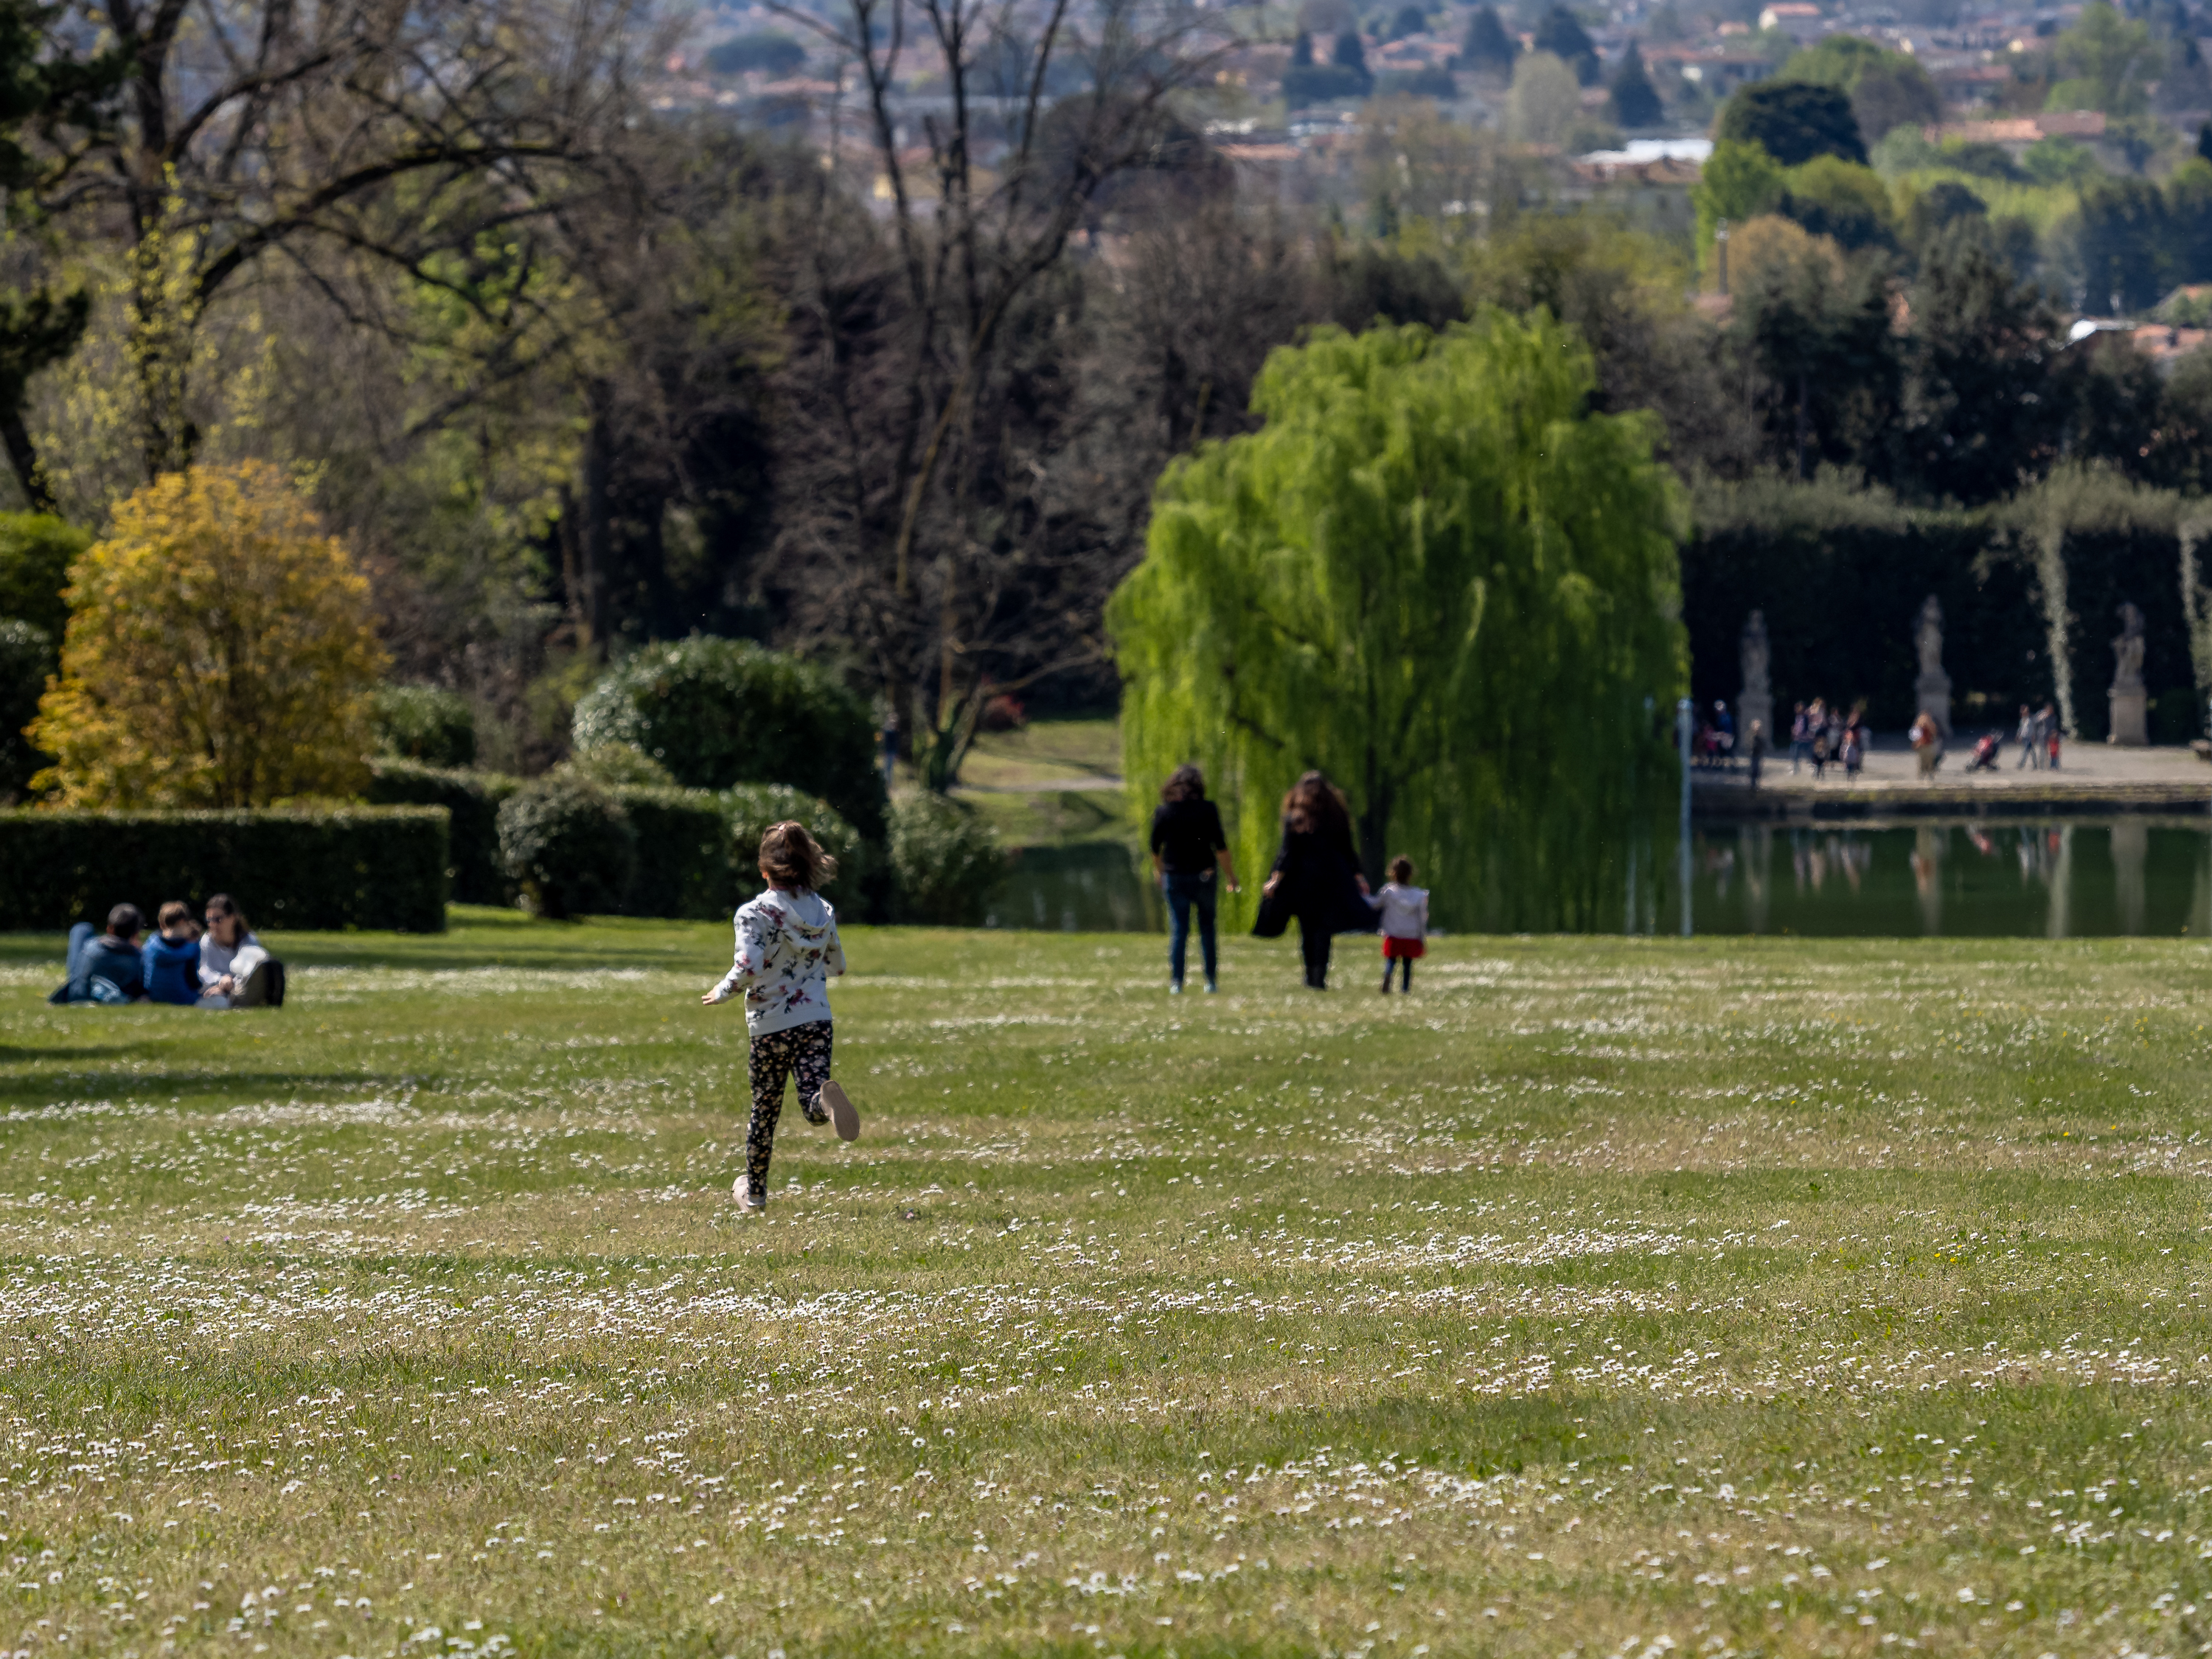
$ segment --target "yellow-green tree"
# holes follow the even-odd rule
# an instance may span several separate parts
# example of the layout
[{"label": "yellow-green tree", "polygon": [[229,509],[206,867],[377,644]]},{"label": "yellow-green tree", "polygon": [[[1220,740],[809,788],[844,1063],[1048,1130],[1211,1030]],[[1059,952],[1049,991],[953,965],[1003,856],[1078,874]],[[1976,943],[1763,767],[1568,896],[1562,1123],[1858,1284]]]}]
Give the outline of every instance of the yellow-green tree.
[{"label": "yellow-green tree", "polygon": [[374,635],[368,582],[292,482],[273,465],[251,463],[166,474],[118,506],[108,533],[74,563],[60,677],[46,690],[29,735],[55,763],[34,781],[69,805],[245,808],[293,798],[351,795],[365,779],[371,696],[387,660]]}]

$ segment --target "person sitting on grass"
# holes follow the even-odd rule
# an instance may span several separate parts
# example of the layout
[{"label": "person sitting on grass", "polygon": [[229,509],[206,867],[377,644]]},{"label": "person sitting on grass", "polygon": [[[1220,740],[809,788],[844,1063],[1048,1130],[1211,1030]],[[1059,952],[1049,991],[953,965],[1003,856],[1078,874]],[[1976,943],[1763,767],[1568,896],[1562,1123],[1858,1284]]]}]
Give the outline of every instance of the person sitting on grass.
[{"label": "person sitting on grass", "polygon": [[143,946],[142,959],[146,993],[149,1000],[178,1006],[189,1006],[198,1000],[199,938],[187,904],[173,900],[163,903],[157,915],[159,932]]},{"label": "person sitting on grass", "polygon": [[765,1211],[775,1131],[782,1107],[786,1079],[794,1075],[801,1112],[812,1123],[833,1122],[841,1139],[854,1140],[860,1121],[843,1089],[830,1078],[833,1024],[825,981],[846,970],[833,909],[816,890],[836,874],[836,864],[799,823],[788,820],[771,826],[760,838],[759,872],[769,890],[738,908],[734,915],[735,955],[730,972],[700,1000],[706,1006],[719,1004],[742,988],[750,1041],[749,1066],[751,1105],[744,1170],[733,1182],[733,1197],[747,1213]]},{"label": "person sitting on grass", "polygon": [[79,921],[70,930],[65,982],[49,995],[49,1004],[87,1003],[118,1004],[138,1000],[146,992],[138,939],[143,930],[143,915],[133,904],[117,904],[108,914],[106,932],[96,934],[91,924]]},{"label": "person sitting on grass", "polygon": [[210,896],[204,909],[207,934],[201,943],[198,971],[198,1006],[209,1009],[283,1006],[285,989],[283,964],[264,948],[234,899],[225,892]]}]

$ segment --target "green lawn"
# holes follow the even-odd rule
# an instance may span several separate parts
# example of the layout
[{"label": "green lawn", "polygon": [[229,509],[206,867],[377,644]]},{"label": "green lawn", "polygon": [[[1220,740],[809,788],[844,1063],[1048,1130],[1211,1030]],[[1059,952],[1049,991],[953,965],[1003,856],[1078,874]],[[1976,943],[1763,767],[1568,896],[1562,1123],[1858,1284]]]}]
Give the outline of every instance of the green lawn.
[{"label": "green lawn", "polygon": [[0,1650],[46,1653],[897,1655],[1868,1654],[1890,1648],[2057,1656],[2200,1652],[2212,1627],[2212,1330],[2205,1309],[2209,958],[2197,943],[1439,940],[1410,1000],[1376,997],[1364,941],[1327,997],[1298,990],[1294,943],[1230,942],[1223,997],[1166,1000],[1156,938],[851,930],[836,1067],[868,1119],[851,1147],[787,1114],[768,1218],[741,1218],[726,1200],[743,1133],[743,1018],[696,1001],[726,960],[726,928],[642,921],[564,927],[472,912],[444,937],[291,936],[292,1006],[275,1014],[47,1008],[58,941],[0,938],[0,1249],[5,1249]]}]

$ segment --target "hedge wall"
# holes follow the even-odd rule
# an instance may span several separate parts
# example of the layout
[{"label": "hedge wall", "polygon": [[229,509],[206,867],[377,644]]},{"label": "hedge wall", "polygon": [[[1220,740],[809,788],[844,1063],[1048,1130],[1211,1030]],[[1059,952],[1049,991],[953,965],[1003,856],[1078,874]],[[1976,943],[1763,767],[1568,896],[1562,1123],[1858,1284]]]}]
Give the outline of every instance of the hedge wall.
[{"label": "hedge wall", "polygon": [[496,827],[497,808],[520,787],[520,780],[495,773],[441,769],[396,758],[374,759],[368,799],[373,805],[443,806],[451,815],[449,852],[453,900],[461,902],[505,906],[514,903],[518,889],[501,865]]},{"label": "hedge wall", "polygon": [[132,813],[70,811],[0,811],[0,906],[16,927],[58,930],[81,920],[100,924],[116,902],[132,902],[151,920],[160,903],[179,898],[197,905],[215,891],[232,893],[257,927],[331,929],[361,927],[419,932],[443,931],[448,887],[448,814],[432,807]]},{"label": "hedge wall", "polygon": [[2202,730],[2203,711],[2184,604],[2180,499],[2079,468],[1998,507],[1978,512],[1904,508],[1881,492],[1833,477],[1799,485],[1765,479],[1700,491],[1697,532],[1682,551],[1682,599],[1692,659],[1692,693],[1702,712],[1718,698],[1734,703],[1741,690],[1739,637],[1750,610],[1764,610],[1770,638],[1777,726],[1785,727],[1792,703],[1820,696],[1849,704],[1863,700],[1877,729],[1902,729],[1915,714],[1913,628],[1929,592],[1942,603],[1954,727],[1962,732],[2012,726],[2020,702],[2039,705],[2057,693],[2042,571],[2054,529],[2063,578],[2066,652],[2079,738],[2096,741],[2106,736],[2118,605],[2131,599],[2147,617],[2145,672],[2154,742],[2179,742]]},{"label": "hedge wall", "polygon": [[705,791],[632,787],[609,790],[628,814],[639,847],[636,868],[623,908],[628,915],[707,920],[726,919],[736,907],[730,822],[724,806],[714,794]]}]

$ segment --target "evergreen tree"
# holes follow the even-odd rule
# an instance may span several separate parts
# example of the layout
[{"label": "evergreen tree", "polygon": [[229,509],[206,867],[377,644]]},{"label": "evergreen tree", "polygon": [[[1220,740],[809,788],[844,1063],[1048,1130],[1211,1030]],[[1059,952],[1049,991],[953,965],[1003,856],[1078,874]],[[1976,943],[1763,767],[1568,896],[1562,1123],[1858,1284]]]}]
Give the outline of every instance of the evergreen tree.
[{"label": "evergreen tree", "polygon": [[1486,3],[1476,9],[1470,21],[1462,52],[1462,61],[1468,69],[1483,72],[1510,74],[1520,51],[1519,42],[1504,30],[1494,6]]},{"label": "evergreen tree", "polygon": [[1632,42],[1613,83],[1610,100],[1613,119],[1623,128],[1645,128],[1659,125],[1663,118],[1663,108],[1658,94],[1650,79],[1637,46]]},{"label": "evergreen tree", "polygon": [[1333,60],[1335,67],[1365,76],[1369,74],[1365,60],[1363,38],[1357,28],[1348,28],[1339,33],[1334,45]]},{"label": "evergreen tree", "polygon": [[1783,167],[1797,167],[1821,155],[1832,155],[1863,166],[1869,159],[1850,98],[1838,88],[1807,82],[1776,81],[1754,83],[1740,88],[1728,101],[1714,133],[1717,140],[1758,143]]},{"label": "evergreen tree", "polygon": [[1355,337],[1331,326],[1270,357],[1253,400],[1266,425],[1174,464],[1158,485],[1145,559],[1114,596],[1108,618],[1122,674],[1125,756],[1133,782],[1146,788],[1185,760],[1205,765],[1247,868],[1261,868],[1275,848],[1277,799],[1302,771],[1318,767],[1348,792],[1361,859],[1376,878],[1390,854],[1410,855],[1437,890],[1437,915],[1453,927],[1571,927],[1619,917],[1631,844],[1674,804],[1667,751],[1649,711],[1674,696],[1684,675],[1675,544],[1682,521],[1676,485],[1650,452],[1657,427],[1649,416],[1592,414],[1593,364],[1577,335],[1541,312],[1524,323],[1494,309],[1443,332],[1380,325]]},{"label": "evergreen tree", "polygon": [[1311,69],[1316,65],[1312,40],[1310,33],[1302,30],[1297,36],[1292,46],[1290,64],[1293,70]]},{"label": "evergreen tree", "polygon": [[1534,33],[1534,50],[1555,54],[1574,70],[1579,83],[1585,87],[1595,84],[1599,77],[1600,67],[1595,46],[1584,28],[1563,5],[1554,3],[1545,14]]}]

